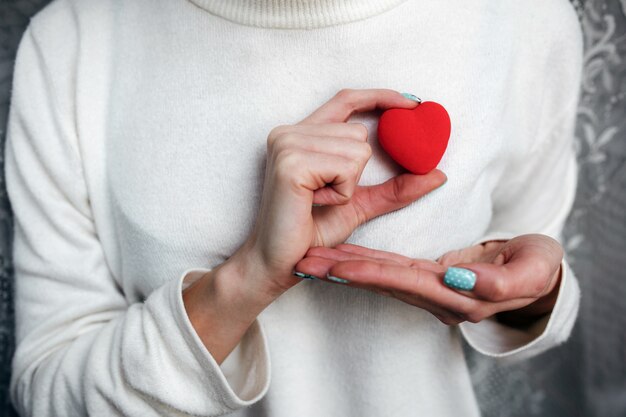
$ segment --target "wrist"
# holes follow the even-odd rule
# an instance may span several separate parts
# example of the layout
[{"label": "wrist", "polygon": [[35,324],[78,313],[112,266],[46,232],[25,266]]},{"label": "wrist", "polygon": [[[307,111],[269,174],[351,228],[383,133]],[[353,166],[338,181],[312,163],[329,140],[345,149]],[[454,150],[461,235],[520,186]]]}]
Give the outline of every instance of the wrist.
[{"label": "wrist", "polygon": [[284,292],[275,287],[268,278],[268,274],[260,264],[253,252],[242,251],[235,254],[216,269],[212,281],[210,290],[226,302],[232,305],[239,304],[247,309],[258,310],[259,313],[276,299]]},{"label": "wrist", "polygon": [[255,282],[258,277],[249,275],[245,265],[232,258],[205,274],[183,291],[182,296],[186,311],[192,325],[205,346],[219,365],[225,359],[240,341],[247,330],[261,312],[278,297],[265,291],[255,290],[255,285],[248,285]]},{"label": "wrist", "polygon": [[295,262],[287,260],[294,257],[285,255],[280,261],[275,260],[269,250],[252,236],[247,242],[243,244],[232,257],[228,259],[227,263],[237,271],[238,276],[243,277],[249,290],[253,291],[262,297],[267,297],[273,300],[279,297],[285,292],[302,280],[293,276],[293,269],[295,266]]}]

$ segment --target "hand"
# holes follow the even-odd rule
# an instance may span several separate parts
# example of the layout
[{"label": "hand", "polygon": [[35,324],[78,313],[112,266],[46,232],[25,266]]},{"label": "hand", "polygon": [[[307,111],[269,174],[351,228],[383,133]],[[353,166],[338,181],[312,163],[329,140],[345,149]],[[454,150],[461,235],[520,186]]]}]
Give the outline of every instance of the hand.
[{"label": "hand", "polygon": [[[296,265],[295,270],[325,279],[328,275],[333,279],[348,280],[345,285],[371,290],[384,295],[390,296],[428,311],[444,323],[450,325],[468,321],[476,323],[497,314],[515,325],[521,325],[518,319],[532,320],[552,310],[558,289],[562,251],[558,242],[546,236],[534,234],[520,236],[505,242],[494,242],[451,252],[441,257],[438,262],[413,259],[393,253],[344,244],[333,248],[311,248],[304,259]],[[472,270],[478,275],[472,291],[455,290],[446,286],[443,280],[447,267],[452,265]]]},{"label": "hand", "polygon": [[365,166],[371,155],[371,149],[367,142],[367,129],[361,124],[345,123],[354,113],[389,108],[414,108],[417,103],[392,90],[343,90],[297,125],[278,127],[272,130],[267,141],[267,161],[262,199],[254,230],[239,250],[225,262],[199,278],[183,292],[184,305],[191,323],[203,343],[218,363],[222,362],[241,339],[258,314],[289,288],[302,281],[292,275],[293,268],[311,246],[333,246],[342,242],[361,224],[375,217],[404,207],[445,182],[445,174],[436,170],[426,175],[401,174],[377,186],[363,187],[357,185]]},{"label": "hand", "polygon": [[389,108],[414,108],[416,103],[391,90],[342,90],[329,101],[296,125],[280,126],[272,130],[268,138],[266,175],[261,205],[254,231],[235,258],[253,260],[256,283],[279,294],[301,280],[292,276],[293,268],[311,246],[334,246],[346,240],[357,226],[375,217],[404,207],[442,184],[446,177],[440,170],[424,175],[402,174],[376,186],[365,187],[357,185],[372,150],[367,142],[367,129],[361,124],[346,122],[354,113]]},{"label": "hand", "polygon": [[[527,276],[529,280],[529,286],[534,283],[537,287],[534,295],[527,306],[514,310],[497,312],[496,318],[503,323],[514,326],[523,327],[533,322],[544,314],[551,312],[556,302],[561,275],[561,262],[563,258],[563,249],[557,241],[547,236],[538,234],[521,235],[510,240],[489,241],[463,249],[448,252],[437,260],[445,267],[462,264],[480,274],[481,266],[473,267],[472,263],[489,263],[501,266],[505,264],[509,271],[513,261],[519,262],[522,277]],[[484,270],[480,275],[490,275],[496,279],[497,270]],[[506,288],[506,283],[504,288],[494,291],[515,291]],[[516,271],[510,273],[516,275]]]}]

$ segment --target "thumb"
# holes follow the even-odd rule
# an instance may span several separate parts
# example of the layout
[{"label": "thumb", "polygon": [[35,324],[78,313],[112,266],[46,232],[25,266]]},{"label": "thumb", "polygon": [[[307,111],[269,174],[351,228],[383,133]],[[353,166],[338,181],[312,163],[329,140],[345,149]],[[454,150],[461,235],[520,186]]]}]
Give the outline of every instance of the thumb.
[{"label": "thumb", "polygon": [[359,218],[364,223],[378,216],[397,210],[406,206],[432,191],[440,187],[447,181],[447,176],[441,171],[436,169],[424,175],[418,175],[407,173],[396,176],[381,184],[370,186],[359,187],[353,196],[353,202],[356,208],[361,211]]},{"label": "thumb", "polygon": [[515,245],[511,239],[507,254],[503,259],[503,263],[496,262],[490,263],[470,263],[455,265],[452,274],[446,274],[447,277],[461,276],[457,280],[467,278],[473,279],[474,283],[471,293],[475,297],[494,302],[498,302],[520,298],[538,298],[549,293],[554,286],[559,276],[562,253],[547,246],[551,242],[541,242],[537,239],[533,239],[533,235],[526,235],[530,239],[520,240],[521,245]]}]

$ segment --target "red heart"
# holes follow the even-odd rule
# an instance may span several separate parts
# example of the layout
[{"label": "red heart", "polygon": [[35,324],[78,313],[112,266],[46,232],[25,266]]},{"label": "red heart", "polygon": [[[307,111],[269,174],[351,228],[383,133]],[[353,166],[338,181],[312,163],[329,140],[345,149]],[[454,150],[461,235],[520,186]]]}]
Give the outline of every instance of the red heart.
[{"label": "red heart", "polygon": [[381,115],[378,126],[378,140],[384,150],[400,165],[415,174],[426,174],[435,168],[441,159],[447,147],[451,131],[451,125],[449,115],[443,106],[435,102],[423,102],[413,109],[389,109]]}]

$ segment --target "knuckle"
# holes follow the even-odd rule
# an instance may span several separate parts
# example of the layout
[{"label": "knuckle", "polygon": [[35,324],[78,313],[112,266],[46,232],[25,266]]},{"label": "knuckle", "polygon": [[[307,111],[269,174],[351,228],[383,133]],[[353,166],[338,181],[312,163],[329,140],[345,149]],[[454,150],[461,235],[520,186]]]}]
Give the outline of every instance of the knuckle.
[{"label": "knuckle", "polygon": [[275,144],[277,137],[277,136],[271,134],[269,135],[268,135],[266,144],[267,146],[268,151],[271,151],[273,148]]},{"label": "knuckle", "polygon": [[540,296],[544,293],[549,283],[552,276],[556,272],[551,264],[548,260],[537,260],[533,265],[531,271],[532,275],[530,278],[534,284],[532,287],[533,295]]},{"label": "knuckle", "polygon": [[287,153],[294,152],[298,147],[298,143],[301,142],[302,137],[298,134],[293,132],[285,132],[279,136],[275,139],[272,145],[268,150],[271,154],[276,155],[282,155],[287,152]]},{"label": "knuckle", "polygon": [[491,300],[496,302],[505,300],[507,295],[507,287],[506,282],[502,279],[495,279],[492,284],[487,294],[487,298]]},{"label": "knuckle", "polygon": [[411,268],[412,278],[412,283],[411,287],[415,293],[419,293],[419,289],[420,289],[423,278],[423,270],[420,266],[416,266]]},{"label": "knuckle", "polygon": [[362,144],[360,148],[362,151],[362,160],[363,158],[366,162],[372,155],[373,151],[371,145],[368,143],[366,142]]},{"label": "knuckle", "polygon": [[480,303],[474,300],[472,300],[469,302],[458,305],[455,310],[455,314],[463,321],[468,321],[474,323],[482,319],[482,313]]},{"label": "knuckle", "polygon": [[350,160],[350,162],[345,164],[344,167],[345,171],[345,175],[349,178],[357,179],[356,178],[359,173],[361,168],[361,164],[356,160]]},{"label": "knuckle", "polygon": [[465,318],[466,317],[471,314],[473,314],[476,309],[472,305],[464,303],[455,307],[455,312],[459,315]]},{"label": "knuckle", "polygon": [[465,320],[468,321],[472,323],[477,323],[481,322],[485,318],[484,314],[476,312],[472,312],[474,313],[466,314],[465,316]]},{"label": "knuckle", "polygon": [[341,243],[337,245],[336,244],[335,249],[342,250],[348,250],[353,246],[350,244],[345,243]]},{"label": "knuckle", "polygon": [[355,110],[356,104],[355,100],[356,90],[350,89],[342,89],[335,96],[336,100],[344,106],[346,111],[350,113]]},{"label": "knuckle", "polygon": [[369,133],[367,127],[362,123],[354,123],[352,124],[354,131],[355,129],[355,136],[360,139],[364,140],[367,139]]},{"label": "knuckle", "polygon": [[552,273],[553,267],[548,259],[539,259],[534,263],[533,267],[533,271],[536,276],[550,276]]},{"label": "knuckle", "polygon": [[348,189],[346,190],[342,190],[342,192],[341,193],[337,192],[335,196],[337,206],[338,205],[342,205],[347,204],[349,203],[354,191],[353,189]]},{"label": "knuckle", "polygon": [[321,257],[325,254],[326,248],[322,246],[314,246],[316,247],[312,247],[307,251],[306,256],[309,257]]},{"label": "knuckle", "polygon": [[277,139],[283,135],[287,132],[290,126],[286,125],[281,125],[274,127],[270,132],[267,139],[268,148],[269,147],[273,146]]},{"label": "knuckle", "polygon": [[341,89],[336,93],[335,98],[341,101],[348,101],[353,97],[354,91],[353,89],[348,88],[345,88]]},{"label": "knuckle", "polygon": [[303,155],[299,152],[289,149],[285,149],[278,154],[276,158],[276,167],[275,169],[278,176],[284,178],[290,177],[299,171],[302,166],[304,162]]}]

